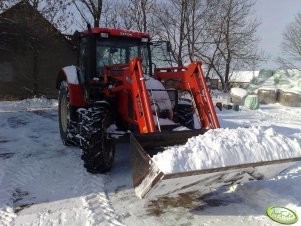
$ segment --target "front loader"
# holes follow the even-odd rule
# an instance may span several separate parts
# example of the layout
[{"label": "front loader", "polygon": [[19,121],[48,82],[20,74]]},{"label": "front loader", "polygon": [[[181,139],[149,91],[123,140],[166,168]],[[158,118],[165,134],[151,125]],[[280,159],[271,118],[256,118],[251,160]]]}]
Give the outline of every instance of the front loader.
[{"label": "front loader", "polygon": [[[151,49],[160,45],[165,55],[168,51],[168,45],[163,46],[164,42],[152,43],[147,33],[105,28],[94,28],[74,35],[74,39],[77,44],[78,54],[78,66],[66,66],[59,72],[56,85],[59,90],[59,120],[60,134],[64,145],[77,145],[81,147],[84,166],[90,173],[104,173],[110,170],[113,164],[116,143],[129,137],[132,154],[132,166],[133,182],[137,196],[141,198],[175,194],[198,190],[201,190],[204,194],[212,189],[225,185],[272,177],[288,167],[301,158],[279,160],[275,161],[251,163],[240,165],[192,171],[183,173],[165,174],[158,168],[151,158],[167,146],[186,143],[188,138],[202,134],[211,129],[216,129],[220,127],[213,103],[202,71],[200,62],[192,62],[189,66],[179,67],[157,67],[153,59],[159,55],[153,56]],[[175,131],[179,126],[186,127],[185,131]],[[196,123],[200,129],[194,129]]]}]

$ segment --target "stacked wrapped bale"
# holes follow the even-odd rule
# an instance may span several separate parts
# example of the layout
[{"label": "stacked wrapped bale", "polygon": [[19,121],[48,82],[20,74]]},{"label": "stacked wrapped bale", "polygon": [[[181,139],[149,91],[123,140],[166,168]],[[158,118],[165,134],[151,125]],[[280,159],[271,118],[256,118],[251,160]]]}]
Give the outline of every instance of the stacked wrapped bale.
[{"label": "stacked wrapped bale", "polygon": [[263,85],[267,80],[273,76],[274,72],[273,70],[266,70],[262,69],[261,71],[260,69],[258,76],[253,78],[250,82],[249,87],[248,85],[248,90],[250,93],[255,92],[256,92],[258,88],[263,86]]},{"label": "stacked wrapped bale", "polygon": [[297,86],[301,91],[301,80],[300,78],[297,84]]},{"label": "stacked wrapped bale", "polygon": [[301,106],[301,71],[293,69],[295,70],[279,70],[275,71],[267,70],[260,70],[258,77],[254,78],[249,85],[248,90],[251,93],[258,93],[259,102],[263,104],[270,104],[279,102],[281,104],[286,106],[297,107]]},{"label": "stacked wrapped bale", "polygon": [[252,110],[255,110],[259,108],[259,99],[257,95],[248,95],[245,99],[245,101],[244,106]]},{"label": "stacked wrapped bale", "polygon": [[278,100],[281,105],[293,107],[301,107],[301,92],[295,92],[288,90],[280,90]]},{"label": "stacked wrapped bale", "polygon": [[278,90],[273,88],[266,88],[265,87],[258,89],[257,93],[259,98],[259,102],[262,104],[268,104],[275,103],[277,102],[278,94]]}]

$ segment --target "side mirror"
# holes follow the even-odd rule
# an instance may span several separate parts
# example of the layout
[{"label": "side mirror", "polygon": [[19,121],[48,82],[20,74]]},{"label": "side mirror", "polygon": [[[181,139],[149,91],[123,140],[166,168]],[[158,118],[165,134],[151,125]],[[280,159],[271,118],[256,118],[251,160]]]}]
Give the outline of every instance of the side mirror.
[{"label": "side mirror", "polygon": [[170,41],[164,41],[158,40],[160,41],[155,41],[151,42],[151,45],[154,47],[159,47],[164,45],[162,44],[166,44],[166,50],[167,52],[171,52],[171,50],[172,50]]},{"label": "side mirror", "polygon": [[76,30],[72,36],[71,39],[74,44],[77,44],[78,40],[79,42],[80,36],[80,32],[79,32]]},{"label": "side mirror", "polygon": [[171,44],[168,40],[166,43],[167,47],[167,52],[171,52]]}]

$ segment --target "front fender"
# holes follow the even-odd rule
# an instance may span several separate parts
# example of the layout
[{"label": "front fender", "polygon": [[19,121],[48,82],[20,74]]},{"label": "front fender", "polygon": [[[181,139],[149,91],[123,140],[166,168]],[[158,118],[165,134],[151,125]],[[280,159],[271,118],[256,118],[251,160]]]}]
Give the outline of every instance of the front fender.
[{"label": "front fender", "polygon": [[78,74],[76,66],[72,65],[62,68],[62,69],[58,74],[56,84],[56,88],[59,89],[62,81],[67,81],[69,93],[69,99],[70,105],[77,107],[83,107],[87,106],[87,103],[85,98],[84,91],[83,87],[80,84],[78,78]]}]

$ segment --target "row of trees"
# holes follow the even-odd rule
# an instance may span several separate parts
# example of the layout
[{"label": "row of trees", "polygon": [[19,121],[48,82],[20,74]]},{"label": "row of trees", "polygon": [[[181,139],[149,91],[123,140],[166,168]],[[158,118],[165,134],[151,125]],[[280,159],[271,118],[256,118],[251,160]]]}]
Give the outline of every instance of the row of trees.
[{"label": "row of trees", "polygon": [[[77,29],[81,30],[85,28],[87,23],[98,26],[130,29],[150,33],[154,39],[165,40],[171,42],[171,56],[174,65],[181,66],[195,60],[204,61],[206,68],[206,76],[218,76],[222,82],[224,88],[227,88],[232,71],[246,68],[253,69],[263,59],[263,55],[257,48],[258,37],[256,35],[256,30],[260,24],[258,20],[252,16],[252,12],[255,1],[251,0],[160,0],[69,0],[62,1],[54,0],[22,0],[28,2],[38,10],[51,22],[64,33],[73,31]],[[0,9],[3,10],[20,1],[20,0],[0,0]]]},{"label": "row of trees", "polygon": [[288,25],[284,33],[283,34],[283,42],[282,44],[283,56],[278,58],[277,60],[283,68],[295,68],[300,69],[301,67],[301,13],[298,13],[295,18],[295,19],[292,23]]},{"label": "row of trees", "polygon": [[[257,43],[259,40],[256,35],[256,31],[260,23],[257,19],[251,16],[255,0],[249,0],[168,0],[164,1],[148,0],[124,0],[122,1],[117,1],[113,6],[106,8],[103,22],[105,26],[114,27],[123,27],[127,29],[132,29],[140,31],[147,31],[151,33],[155,39],[168,40],[171,44],[171,54],[174,64],[181,66],[188,62],[197,60],[205,62],[206,68],[206,76],[218,76],[222,82],[223,87],[227,88],[232,71],[247,68],[254,69],[258,63],[264,59],[263,54],[257,50]],[[113,15],[114,20],[107,20],[108,15]]]}]

